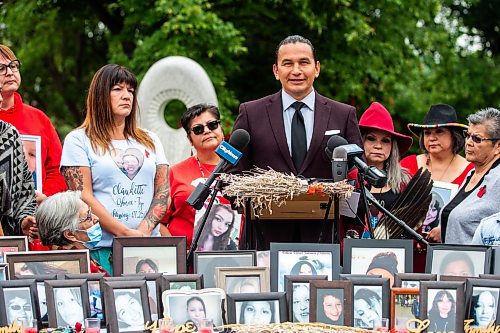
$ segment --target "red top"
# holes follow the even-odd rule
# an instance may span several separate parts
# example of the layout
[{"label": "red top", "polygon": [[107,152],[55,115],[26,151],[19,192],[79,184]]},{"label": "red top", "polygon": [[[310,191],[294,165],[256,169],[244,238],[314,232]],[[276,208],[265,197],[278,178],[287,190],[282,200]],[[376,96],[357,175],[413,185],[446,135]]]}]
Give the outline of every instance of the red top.
[{"label": "red top", "polygon": [[168,224],[168,228],[172,236],[186,236],[188,247],[191,244],[193,233],[195,217],[195,209],[186,203],[188,197],[194,191],[195,187],[193,184],[195,180],[202,181],[212,173],[216,166],[214,165],[200,163],[204,174],[203,176],[199,165],[195,157],[190,157],[174,165],[170,169],[169,175],[171,204],[163,221]]},{"label": "red top", "polygon": [[[400,164],[410,172],[412,176],[418,171],[417,155],[410,155],[401,160]],[[459,186],[462,184],[469,171],[473,169],[474,167],[472,163],[469,163],[462,173],[451,183],[456,184]]]},{"label": "red top", "polygon": [[40,110],[23,103],[21,96],[18,93],[14,93],[14,104],[10,109],[0,111],[0,119],[9,123],[16,127],[20,134],[41,136],[41,152],[43,193],[48,196],[60,192],[65,191],[67,187],[64,179],[59,171],[62,149],[61,143],[58,136],[47,115]]}]

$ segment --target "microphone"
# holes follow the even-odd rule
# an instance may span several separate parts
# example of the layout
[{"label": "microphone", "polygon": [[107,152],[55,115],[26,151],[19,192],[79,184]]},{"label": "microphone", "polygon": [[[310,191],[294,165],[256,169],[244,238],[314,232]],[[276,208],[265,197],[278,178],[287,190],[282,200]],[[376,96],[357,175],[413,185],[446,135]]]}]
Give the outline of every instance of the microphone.
[{"label": "microphone", "polygon": [[241,151],[247,146],[250,140],[250,135],[245,129],[237,129],[232,134],[228,142],[222,141],[215,151],[216,153],[221,159],[213,171],[204,183],[200,183],[191,194],[186,201],[191,206],[197,210],[202,208],[205,201],[210,194],[210,187],[214,180],[227,165],[227,164],[236,165],[240,159],[242,155]]},{"label": "microphone", "polygon": [[379,187],[383,187],[387,182],[387,176],[384,171],[380,170],[373,166],[369,166],[360,158],[364,152],[360,147],[355,144],[348,144],[347,140],[340,136],[336,135],[330,138],[327,143],[327,146],[329,150],[333,151],[337,148],[343,147],[346,151],[348,161],[353,163],[365,176],[365,180],[374,186]]},{"label": "microphone", "polygon": [[338,182],[346,179],[347,171],[347,167],[348,161],[346,148],[339,146],[334,149],[333,152],[331,161],[332,165],[332,174],[334,182]]}]

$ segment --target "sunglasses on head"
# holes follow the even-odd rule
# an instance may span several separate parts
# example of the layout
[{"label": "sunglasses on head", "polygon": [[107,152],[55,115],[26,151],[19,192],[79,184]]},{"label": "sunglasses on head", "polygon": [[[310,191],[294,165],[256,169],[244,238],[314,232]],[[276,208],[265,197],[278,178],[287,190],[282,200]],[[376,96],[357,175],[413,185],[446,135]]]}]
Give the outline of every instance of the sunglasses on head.
[{"label": "sunglasses on head", "polygon": [[500,140],[500,138],[483,138],[477,135],[469,133],[467,130],[463,130],[465,131],[463,132],[466,139],[470,139],[469,138],[475,143],[479,144],[483,141],[493,141]]},{"label": "sunglasses on head", "polygon": [[220,120],[214,120],[207,122],[205,125],[201,124],[196,125],[191,128],[190,131],[196,135],[199,135],[205,132],[204,131],[205,126],[211,131],[215,130],[219,127],[220,123]]}]

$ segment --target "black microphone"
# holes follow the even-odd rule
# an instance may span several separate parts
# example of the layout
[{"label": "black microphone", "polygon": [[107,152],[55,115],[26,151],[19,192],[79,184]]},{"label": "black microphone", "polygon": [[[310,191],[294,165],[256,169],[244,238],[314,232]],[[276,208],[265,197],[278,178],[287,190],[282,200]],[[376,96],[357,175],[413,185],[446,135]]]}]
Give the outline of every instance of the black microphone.
[{"label": "black microphone", "polygon": [[204,183],[200,183],[191,194],[186,201],[189,205],[198,210],[202,208],[205,201],[208,197],[210,193],[210,187],[216,178],[227,165],[229,163],[233,165],[237,164],[242,155],[241,151],[247,146],[250,140],[250,135],[245,129],[237,129],[232,134],[228,143],[223,140],[215,152],[222,158],[213,171]]},{"label": "black microphone", "polygon": [[340,146],[334,149],[333,152],[331,161],[332,165],[332,176],[334,182],[338,182],[346,179],[348,162],[346,149]]}]

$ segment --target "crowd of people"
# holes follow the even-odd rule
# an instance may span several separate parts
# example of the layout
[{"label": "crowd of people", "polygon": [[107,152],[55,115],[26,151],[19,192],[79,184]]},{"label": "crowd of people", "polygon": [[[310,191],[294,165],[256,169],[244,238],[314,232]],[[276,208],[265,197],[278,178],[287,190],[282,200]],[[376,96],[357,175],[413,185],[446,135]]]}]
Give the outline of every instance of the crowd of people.
[{"label": "crowd of people", "polygon": [[[22,63],[6,45],[0,45],[0,138],[3,148],[0,152],[1,234],[39,237],[44,245],[54,249],[89,248],[96,271],[112,273],[110,261],[113,236],[185,236],[189,247],[202,214],[185,202],[197,184],[206,180],[221,160],[215,151],[225,137],[218,108],[208,104],[198,104],[187,108],[180,121],[192,148],[192,156],[170,167],[157,134],[138,127],[137,78],[128,68],[110,63],[98,69],[89,85],[84,122],[65,137],[62,145],[52,124],[44,112],[24,103],[19,93]],[[500,189],[500,110],[491,107],[471,111],[466,125],[461,123],[454,108],[446,104],[433,104],[421,124],[408,124],[408,128],[418,139],[421,154],[404,157],[412,145],[412,137],[396,131],[390,111],[379,102],[373,102],[363,113],[358,124],[355,108],[320,95],[312,86],[320,73],[320,64],[311,41],[295,34],[284,39],[277,47],[273,73],[282,88],[276,93],[241,105],[233,130],[244,129],[249,132],[251,140],[238,164],[226,172],[241,172],[259,167],[310,178],[331,178],[330,159],[322,156],[331,132],[363,148],[366,163],[385,172],[389,180],[382,187],[370,186],[369,191],[389,210],[418,169],[427,169],[436,183],[454,184],[457,194],[443,200],[436,191],[420,231],[429,242],[496,245],[500,243],[500,201],[494,198]],[[208,216],[198,244],[198,250],[236,250],[242,217],[233,209],[228,199],[218,195],[216,204]],[[306,221],[294,220],[260,225],[264,248],[271,242],[316,242],[320,230]],[[41,170],[30,170],[22,146],[22,135],[39,136],[41,144]],[[34,172],[42,174],[40,189],[34,180]],[[380,212],[372,212],[374,218]]]}]

